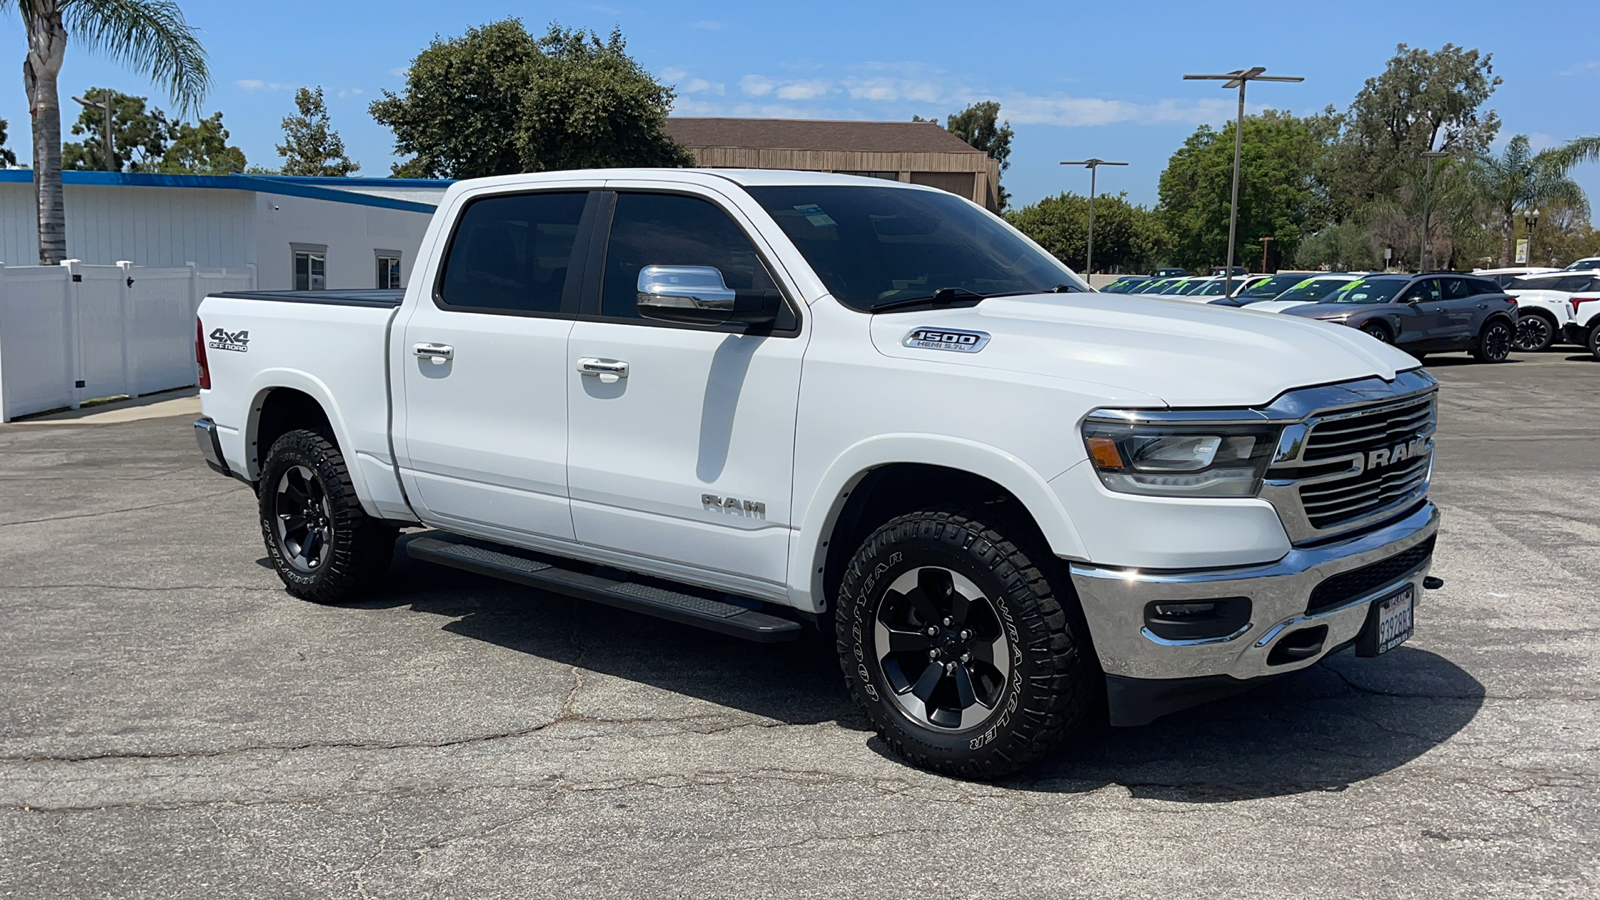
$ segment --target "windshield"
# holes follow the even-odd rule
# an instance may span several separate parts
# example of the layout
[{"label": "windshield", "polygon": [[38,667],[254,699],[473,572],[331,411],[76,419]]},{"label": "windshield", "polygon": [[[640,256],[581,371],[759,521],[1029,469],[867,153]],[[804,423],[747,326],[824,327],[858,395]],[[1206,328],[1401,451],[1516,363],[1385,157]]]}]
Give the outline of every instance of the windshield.
[{"label": "windshield", "polygon": [[1105,293],[1129,293],[1138,290],[1149,282],[1148,278],[1140,277],[1136,278],[1120,278],[1099,289]]},{"label": "windshield", "polygon": [[944,289],[980,295],[1049,292],[1064,284],[1075,290],[1090,290],[1070,270],[1000,222],[965,200],[945,192],[899,188],[820,185],[747,188],[748,192],[773,217],[833,295],[846,305],[863,312],[882,304],[928,297]]},{"label": "windshield", "polygon": [[1350,279],[1344,278],[1309,278],[1301,281],[1279,295],[1275,299],[1279,301],[1317,302],[1337,288],[1350,283]]},{"label": "windshield", "polygon": [[1568,266],[1566,270],[1583,270],[1600,269],[1600,257],[1582,259],[1575,262]]},{"label": "windshield", "polygon": [[1517,278],[1508,286],[1507,290],[1548,290],[1572,293],[1588,290],[1597,277],[1587,274],[1578,275],[1544,276],[1525,276]]},{"label": "windshield", "polygon": [[1256,302],[1273,299],[1281,293],[1306,281],[1306,276],[1302,273],[1274,275],[1245,289],[1238,294],[1238,299],[1243,303]]},{"label": "windshield", "polygon": [[1154,292],[1163,295],[1181,295],[1192,289],[1195,283],[1192,279],[1177,279],[1170,282],[1159,290]]},{"label": "windshield", "polygon": [[1350,281],[1320,302],[1328,303],[1376,304],[1390,302],[1407,283],[1404,279],[1392,279],[1383,281],[1367,280]]}]

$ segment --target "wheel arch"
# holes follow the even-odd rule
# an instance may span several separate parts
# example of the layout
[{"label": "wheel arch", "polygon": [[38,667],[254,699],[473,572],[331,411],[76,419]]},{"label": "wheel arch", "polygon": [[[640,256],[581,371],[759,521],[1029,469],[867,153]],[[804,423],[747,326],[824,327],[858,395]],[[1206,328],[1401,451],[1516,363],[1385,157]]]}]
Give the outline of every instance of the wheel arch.
[{"label": "wheel arch", "polygon": [[251,389],[251,400],[245,428],[244,453],[251,480],[258,482],[266,455],[275,441],[289,431],[302,428],[320,433],[334,444],[346,458],[346,466],[363,508],[370,517],[381,518],[369,502],[370,495],[362,471],[347,450],[353,446],[338,405],[326,385],[314,377],[295,370],[268,370],[260,373]]},{"label": "wheel arch", "polygon": [[1086,558],[1081,538],[1047,479],[1014,457],[990,446],[935,435],[888,435],[866,440],[840,456],[823,477],[806,508],[791,556],[790,583],[795,606],[815,612],[825,611],[844,565],[867,534],[887,520],[911,510],[952,503],[996,508],[1004,518],[1027,530],[1032,541],[1055,557]]}]

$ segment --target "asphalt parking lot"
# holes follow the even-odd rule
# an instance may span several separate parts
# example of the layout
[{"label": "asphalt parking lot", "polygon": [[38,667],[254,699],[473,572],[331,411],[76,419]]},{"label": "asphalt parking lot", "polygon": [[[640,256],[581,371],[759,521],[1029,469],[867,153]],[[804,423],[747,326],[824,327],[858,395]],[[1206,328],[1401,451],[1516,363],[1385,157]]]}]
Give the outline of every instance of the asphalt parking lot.
[{"label": "asphalt parking lot", "polygon": [[1025,777],[994,785],[958,782],[912,770],[886,755],[844,692],[825,642],[763,647],[397,559],[386,593],[356,608],[323,608],[289,598],[265,563],[248,490],[203,468],[184,417],[106,424],[0,426],[0,896],[7,897],[876,897],[1597,897],[1600,886],[1600,365],[1560,350],[1489,367],[1454,354],[1432,361],[1443,386],[1435,497],[1446,513],[1435,569],[1448,585],[1422,599],[1416,638],[1376,661],[1342,655],[1276,685],[1139,728],[1094,736]]}]

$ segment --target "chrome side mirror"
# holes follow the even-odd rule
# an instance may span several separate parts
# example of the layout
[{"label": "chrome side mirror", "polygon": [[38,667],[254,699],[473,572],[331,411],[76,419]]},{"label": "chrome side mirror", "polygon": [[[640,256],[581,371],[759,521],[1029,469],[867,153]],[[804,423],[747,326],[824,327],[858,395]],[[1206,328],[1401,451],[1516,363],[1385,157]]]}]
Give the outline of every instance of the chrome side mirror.
[{"label": "chrome side mirror", "polygon": [[776,319],[782,300],[778,291],[736,291],[727,287],[719,269],[710,266],[648,265],[641,268],[636,285],[636,303],[640,315],[647,318],[689,324],[712,325],[737,322],[753,325],[771,324]]}]

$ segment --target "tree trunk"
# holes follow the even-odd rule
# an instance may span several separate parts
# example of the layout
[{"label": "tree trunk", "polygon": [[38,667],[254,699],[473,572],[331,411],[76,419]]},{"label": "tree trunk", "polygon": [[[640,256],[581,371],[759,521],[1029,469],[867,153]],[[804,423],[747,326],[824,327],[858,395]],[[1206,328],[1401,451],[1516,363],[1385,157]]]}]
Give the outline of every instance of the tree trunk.
[{"label": "tree trunk", "polygon": [[63,61],[67,38],[57,0],[35,0],[30,11],[24,14],[29,47],[23,66],[25,85],[30,107],[33,148],[33,172],[36,200],[39,258],[41,265],[56,265],[66,258],[65,215],[61,168],[61,119],[57,86],[57,80]]}]

